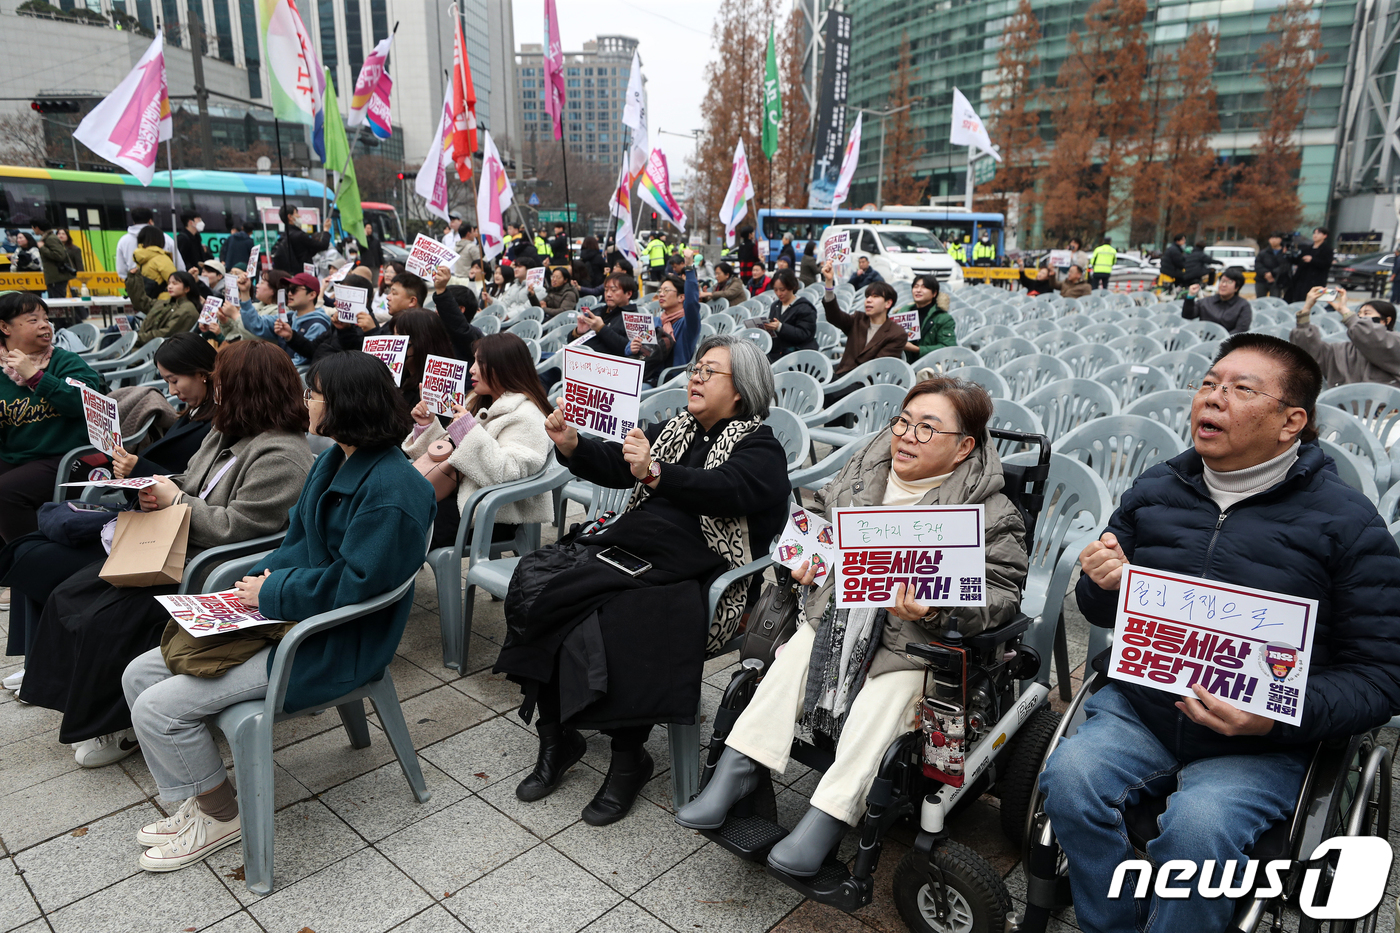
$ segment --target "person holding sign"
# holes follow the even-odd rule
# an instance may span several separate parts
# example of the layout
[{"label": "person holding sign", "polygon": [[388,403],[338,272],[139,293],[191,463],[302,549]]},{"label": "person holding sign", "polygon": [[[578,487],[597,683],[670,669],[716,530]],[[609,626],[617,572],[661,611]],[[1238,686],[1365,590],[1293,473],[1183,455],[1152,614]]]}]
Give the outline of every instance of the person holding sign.
[{"label": "person holding sign", "polygon": [[[1316,742],[1347,737],[1385,724],[1400,708],[1400,552],[1373,504],[1339,479],[1316,441],[1314,411],[1322,374],[1307,352],[1271,335],[1237,334],[1223,342],[1210,370],[1202,375],[1190,414],[1194,448],[1144,472],[1124,494],[1103,535],[1083,550],[1076,600],[1091,625],[1114,626],[1126,568],[1173,572],[1317,602],[1309,672],[1292,687],[1302,712],[1295,726],[1242,709],[1223,695],[1238,668],[1266,692],[1276,676],[1274,653],[1286,664],[1297,643],[1252,651],[1216,644],[1210,620],[1230,618],[1229,593],[1172,601],[1155,612],[1191,622],[1189,639],[1184,625],[1157,622],[1151,663],[1166,662],[1161,672],[1211,670],[1188,689],[1153,688],[1115,678],[1086,701],[1087,721],[1052,754],[1040,779],[1046,810],[1068,859],[1076,916],[1085,931],[1134,930],[1135,900],[1106,897],[1116,864],[1135,857],[1124,833],[1121,806],[1143,794],[1170,797],[1146,856],[1157,866],[1177,858],[1240,867],[1263,829],[1290,815]],[[1230,921],[1233,901],[1201,898],[1192,883],[1189,895],[1142,904],[1160,930],[1220,930]],[[1277,621],[1256,610],[1247,623],[1250,633],[1273,640]],[[1111,679],[1128,673],[1110,668]]]},{"label": "person holding sign", "polygon": [[[51,498],[59,461],[68,450],[88,444],[80,390],[73,382],[84,384],[98,392],[106,392],[105,380],[76,354],[53,346],[53,326],[49,320],[47,304],[33,293],[11,292],[0,296],[0,360],[5,374],[0,380],[0,543],[10,542],[37,529],[37,509]],[[3,592],[0,601],[8,602],[8,591]]]},{"label": "person holding sign", "polygon": [[[1028,566],[1024,525],[1020,512],[1002,492],[1005,482],[999,458],[986,430],[994,405],[983,387],[948,376],[939,376],[914,385],[893,423],[860,450],[819,494],[811,512],[828,516],[833,508],[983,504],[986,516],[985,605],[954,610],[920,603],[899,584],[891,608],[836,609],[835,572],[813,588],[816,573],[805,560],[793,574],[801,587],[801,622],[732,729],[711,781],[696,799],[676,812],[676,822],[691,829],[713,829],[722,825],[732,805],[756,789],[761,768],[785,771],[798,721],[836,741],[836,759],[811,796],[811,807],[792,833],[770,851],[769,863],[795,877],[811,876],[861,815],[881,758],[894,738],[915,728],[916,711],[923,694],[924,670],[903,655],[907,644],[940,639],[956,622],[959,633],[971,635],[1007,622],[1017,613]],[[837,686],[837,690],[808,689],[809,683]],[[843,650],[848,632],[856,634],[850,650]]]},{"label": "person holding sign", "polygon": [[816,349],[817,312],[815,308],[808,299],[797,294],[799,288],[796,275],[790,269],[781,269],[772,277],[772,290],[777,299],[770,312],[770,319],[762,325],[772,337],[772,347],[768,355],[770,362],[775,362],[783,356],[799,350]]},{"label": "person holding sign", "polygon": [[[278,643],[296,622],[380,595],[410,578],[423,563],[435,509],[432,488],[396,448],[411,424],[408,409],[381,362],[362,353],[339,353],[315,362],[308,375],[305,402],[313,432],[336,442],[317,458],[292,511],[292,522],[280,546],[234,586],[238,601],[276,623],[194,638],[173,620],[166,622],[160,644],[129,661],[120,680],[136,735],[161,798],[182,802],[171,816],[146,825],[136,836],[147,849],[137,858],[142,869],[158,872],[180,869],[242,839],[238,803],[208,720],[233,703],[264,699]],[[412,606],[408,597],[357,620],[309,637],[296,652],[284,705],[289,712],[321,704],[381,676],[393,658]]]},{"label": "person holding sign", "polygon": [[[835,284],[831,261],[823,263],[824,294],[823,306],[827,320],[848,336],[842,357],[833,372],[833,379],[838,379],[865,362],[884,357],[901,357],[908,342],[908,333],[901,325],[889,318],[889,312],[898,299],[895,289],[882,281],[866,284],[864,311],[849,314],[841,310],[835,298]],[[824,403],[828,406],[864,386],[857,384],[848,389],[826,394]]]},{"label": "person holding sign", "polygon": [[[349,351],[359,351],[367,324],[372,332],[378,328],[366,306],[360,306],[355,323],[349,323],[339,320],[331,320],[331,326],[313,338],[309,338],[299,331],[287,326],[274,324],[274,332],[281,334],[281,328],[286,330],[285,343],[296,358],[313,361],[331,353]],[[338,284],[354,288],[360,288],[368,292],[372,287],[368,279],[354,274],[349,274]]]},{"label": "person holding sign", "polygon": [[136,313],[144,315],[134,347],[140,348],[153,339],[167,337],[173,334],[193,329],[199,317],[200,308],[195,301],[199,288],[194,276],[188,272],[176,271],[169,276],[166,293],[155,301],[142,289],[127,289]]},{"label": "person holding sign", "polygon": [[949,312],[950,296],[942,290],[936,274],[927,273],[915,276],[912,285],[912,304],[900,309],[918,312],[920,336],[918,343],[906,343],[905,350],[906,360],[911,363],[920,357],[941,348],[957,345],[956,323]]},{"label": "person holding sign", "polygon": [[[156,475],[156,483],[137,492],[137,506],[145,513],[179,507],[188,509],[187,559],[208,548],[272,534],[285,527],[313,461],[305,436],[307,419],[300,378],[284,351],[264,341],[238,341],[217,355],[213,381],[218,402],[211,429],[184,472],[170,477]],[[43,608],[26,661],[26,673],[20,695],[26,702],[63,712],[57,741],[75,745],[75,758],[82,767],[100,767],[120,760],[136,750],[129,710],[121,691],[121,673],[129,661],[159,644],[168,615],[150,596],[174,594],[177,585],[116,586],[103,579],[104,562],[84,566],[56,587]],[[112,554],[119,554],[123,541],[117,541]]]},{"label": "person holding sign", "polygon": [[[706,339],[690,372],[688,409],[664,423],[629,430],[622,445],[578,433],[557,408],[545,422],[559,461],[582,479],[610,488],[634,490],[624,512],[590,535],[577,532],[522,558],[512,590],[537,593],[534,599],[507,604],[507,637],[494,669],[520,684],[527,696],[521,715],[528,723],[538,703],[540,747],[535,769],[515,790],[521,801],[537,801],[553,792],[587,748],[579,728],[598,728],[612,738],[612,758],[607,777],[581,815],[594,826],[623,819],[653,772],[653,759],[643,746],[655,722],[693,722],[706,650],[717,651],[734,632],[750,598],[747,582],[726,590],[713,620],[704,616],[706,587],[722,572],[742,566],[767,547],[784,525],[790,488],[782,446],[764,422],[774,395],[771,367],[755,344],[728,334]],[[590,671],[608,671],[606,691],[592,689]]]},{"label": "person holding sign", "polygon": [[289,313],[287,322],[279,322],[277,318],[253,314],[245,310],[242,315],[243,326],[260,339],[274,343],[283,348],[298,366],[310,362],[309,358],[294,350],[288,341],[292,334],[297,333],[312,343],[334,327],[331,318],[316,306],[322,284],[315,276],[302,272],[286,277],[282,283]]},{"label": "person holding sign", "polygon": [[[401,446],[412,461],[430,454],[435,462],[442,462],[432,448],[445,439],[451,446],[444,460],[458,476],[455,494],[440,499],[431,548],[450,546],[456,540],[461,508],[479,488],[531,477],[543,469],[549,457],[551,444],[544,429],[545,419],[553,410],[543,392],[525,341],[511,332],[483,336],[476,344],[474,361],[470,370],[473,386],[466,405],[456,407],[452,422],[445,427],[421,399],[411,411],[415,426]],[[495,530],[500,539],[513,539],[517,525],[553,521],[552,497],[545,493],[527,500],[506,504],[497,515]]]}]

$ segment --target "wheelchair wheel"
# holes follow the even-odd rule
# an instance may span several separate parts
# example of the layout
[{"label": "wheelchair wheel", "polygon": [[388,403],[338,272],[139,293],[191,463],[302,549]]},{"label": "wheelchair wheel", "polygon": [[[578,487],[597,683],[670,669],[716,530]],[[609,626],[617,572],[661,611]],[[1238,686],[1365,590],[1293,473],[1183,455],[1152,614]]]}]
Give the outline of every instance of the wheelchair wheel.
[{"label": "wheelchair wheel", "polygon": [[970,849],[956,842],[948,841],[933,850],[929,858],[943,874],[949,909],[948,916],[938,920],[933,892],[927,875],[918,868],[913,853],[906,854],[897,867],[893,879],[893,897],[900,916],[913,933],[1000,933],[1012,908],[1010,896],[1000,878],[987,862]]},{"label": "wheelchair wheel", "polygon": [[1018,846],[1022,844],[1025,835],[1027,812],[1033,802],[1033,792],[1040,769],[1061,719],[1061,714],[1047,707],[1036,712],[1016,734],[1006,755],[1007,763],[1004,771],[997,781],[996,792],[1000,797],[1002,830],[1007,839]]}]

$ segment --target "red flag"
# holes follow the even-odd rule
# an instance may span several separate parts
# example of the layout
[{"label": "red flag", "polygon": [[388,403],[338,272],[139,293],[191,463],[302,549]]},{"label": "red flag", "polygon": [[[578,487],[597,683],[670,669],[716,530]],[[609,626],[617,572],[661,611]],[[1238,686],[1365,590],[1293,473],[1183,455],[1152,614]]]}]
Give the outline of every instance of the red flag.
[{"label": "red flag", "polygon": [[477,99],[474,89],[467,50],[465,44],[460,14],[454,4],[452,8],[455,27],[454,56],[451,103],[452,127],[452,156],[457,168],[459,179],[464,182],[470,179],[473,172],[472,157],[477,148],[477,122],[476,111]]}]

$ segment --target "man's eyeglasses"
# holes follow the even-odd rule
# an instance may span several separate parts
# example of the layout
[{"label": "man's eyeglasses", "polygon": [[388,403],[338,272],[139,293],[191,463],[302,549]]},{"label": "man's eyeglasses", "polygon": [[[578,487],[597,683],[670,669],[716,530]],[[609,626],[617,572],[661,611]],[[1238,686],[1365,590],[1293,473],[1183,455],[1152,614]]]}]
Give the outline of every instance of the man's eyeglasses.
[{"label": "man's eyeglasses", "polygon": [[713,376],[718,374],[729,375],[733,374],[726,371],[718,370],[710,366],[691,365],[686,371],[689,378],[696,380],[702,384],[707,383]]},{"label": "man's eyeglasses", "polygon": [[1274,400],[1287,407],[1297,407],[1282,399],[1256,389],[1241,385],[1234,385],[1207,380],[1202,380],[1198,387],[1194,384],[1187,386],[1196,390],[1197,397],[1209,397],[1219,388],[1227,400],[1233,396],[1240,401],[1248,403],[1260,395]]},{"label": "man's eyeglasses", "polygon": [[966,432],[937,430],[925,422],[912,423],[902,416],[896,416],[889,421],[890,430],[897,436],[904,436],[912,426],[914,430],[914,437],[917,443],[923,444],[929,442],[937,435],[961,436]]}]

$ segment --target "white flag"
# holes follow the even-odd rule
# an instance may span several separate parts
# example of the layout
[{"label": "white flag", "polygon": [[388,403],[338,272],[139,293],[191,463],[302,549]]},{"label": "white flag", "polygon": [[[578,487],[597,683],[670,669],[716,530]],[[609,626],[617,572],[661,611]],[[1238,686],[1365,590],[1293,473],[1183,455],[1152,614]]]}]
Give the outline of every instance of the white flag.
[{"label": "white flag", "polygon": [[735,229],[742,218],[747,214],[749,205],[755,193],[749,168],[747,163],[743,140],[739,138],[733,160],[731,181],[720,210],[719,218],[726,228],[726,245],[733,246],[735,241]]},{"label": "white flag", "polygon": [[172,138],[172,122],[168,95],[163,52],[163,34],[157,34],[146,52],[122,82],[81,121],[72,135],[104,159],[128,170],[145,185],[151,184],[160,143]]},{"label": "white flag", "polygon": [[639,267],[640,255],[639,248],[634,234],[630,215],[625,214],[618,218],[619,222],[615,237],[615,243],[617,250],[623,254],[632,265],[634,270]]},{"label": "white flag", "polygon": [[446,168],[451,162],[451,87],[445,97],[439,123],[428,152],[415,180],[414,191],[426,201],[426,210],[445,221],[449,220]]},{"label": "white flag", "polygon": [[955,87],[953,93],[953,109],[950,142],[956,145],[975,147],[1001,163],[1002,159],[993,146],[982,120],[965,96]]},{"label": "white flag", "polygon": [[504,217],[506,209],[513,203],[513,193],[505,167],[489,131],[482,131],[482,169],[477,195],[477,217],[484,258],[489,260],[500,254],[504,247]]},{"label": "white flag", "polygon": [[646,165],[650,153],[646,98],[639,54],[634,50],[622,120],[625,125],[632,129],[629,162],[630,181],[634,181]]},{"label": "white flag", "polygon": [[860,144],[863,113],[858,113],[856,120],[852,127],[843,157],[836,187],[833,195],[832,206],[833,211],[843,203],[848,193],[857,165]]}]

